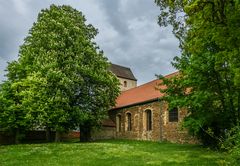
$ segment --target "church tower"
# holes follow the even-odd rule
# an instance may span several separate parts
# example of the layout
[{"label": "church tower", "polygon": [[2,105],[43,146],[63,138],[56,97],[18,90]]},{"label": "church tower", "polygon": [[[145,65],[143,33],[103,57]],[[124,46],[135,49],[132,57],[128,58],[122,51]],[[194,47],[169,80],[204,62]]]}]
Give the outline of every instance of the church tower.
[{"label": "church tower", "polygon": [[121,84],[120,86],[120,90],[123,91],[133,88],[135,88],[137,85],[137,80],[133,74],[130,68],[114,64],[111,64],[110,69],[110,71],[116,75],[119,80]]}]

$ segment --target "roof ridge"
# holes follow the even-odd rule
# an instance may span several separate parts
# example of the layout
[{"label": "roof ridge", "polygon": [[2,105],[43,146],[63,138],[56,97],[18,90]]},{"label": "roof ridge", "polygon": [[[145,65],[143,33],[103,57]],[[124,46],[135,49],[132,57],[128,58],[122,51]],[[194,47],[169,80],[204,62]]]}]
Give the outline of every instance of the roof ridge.
[{"label": "roof ridge", "polygon": [[129,68],[131,67],[128,67],[116,64],[112,63],[110,64],[121,67],[128,69],[132,70]]},{"label": "roof ridge", "polygon": [[[123,91],[123,93],[126,92],[139,88],[146,85],[154,82],[159,80],[161,79],[156,78],[158,79],[155,79],[153,80],[138,86],[127,90],[125,91]],[[162,76],[164,77],[168,77],[172,75],[176,74],[180,71],[175,71],[175,72]]]},{"label": "roof ridge", "polygon": [[155,81],[158,81],[160,79],[157,79],[153,80],[144,84],[138,86],[124,91],[120,94],[128,93],[135,90],[136,89],[138,89],[152,83]]},{"label": "roof ridge", "polygon": [[166,75],[164,75],[164,77],[168,77],[172,75],[174,75],[178,73],[179,73],[181,72],[177,70],[177,71],[174,72]]},{"label": "roof ridge", "polygon": [[[162,89],[166,88],[166,85],[160,85],[158,90],[155,88],[158,84],[162,82],[162,80],[160,79],[155,79],[151,81],[134,88],[127,90],[121,93],[120,97],[119,95],[116,101],[116,106],[113,108],[116,109],[121,108],[127,106],[129,106],[146,102],[149,102],[164,96],[164,93],[160,92],[159,89]],[[177,76],[178,72],[179,71],[169,74],[164,76],[164,77],[169,78],[176,76]]]}]

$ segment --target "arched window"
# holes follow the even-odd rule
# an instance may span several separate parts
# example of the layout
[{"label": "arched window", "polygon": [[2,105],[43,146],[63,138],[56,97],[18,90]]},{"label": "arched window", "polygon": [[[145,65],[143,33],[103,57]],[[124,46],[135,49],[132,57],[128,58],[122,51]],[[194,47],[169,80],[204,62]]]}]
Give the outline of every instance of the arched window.
[{"label": "arched window", "polygon": [[178,122],[178,108],[177,107],[173,108],[173,109],[169,111],[169,122]]},{"label": "arched window", "polygon": [[117,115],[116,118],[116,128],[117,132],[121,132],[121,115]]},{"label": "arched window", "polygon": [[152,129],[152,111],[150,110],[146,110],[146,127],[147,131],[153,130]]},{"label": "arched window", "polygon": [[126,118],[127,116],[127,131],[131,131],[132,129],[132,124],[131,117],[131,113],[127,113],[126,116],[127,114]]},{"label": "arched window", "polygon": [[124,87],[127,87],[127,81],[124,81]]}]

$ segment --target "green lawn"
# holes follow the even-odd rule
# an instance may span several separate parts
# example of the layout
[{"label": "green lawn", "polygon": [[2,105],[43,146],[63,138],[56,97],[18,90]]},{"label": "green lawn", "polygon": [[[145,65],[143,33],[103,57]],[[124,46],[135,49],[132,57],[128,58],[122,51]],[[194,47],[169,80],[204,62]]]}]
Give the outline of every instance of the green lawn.
[{"label": "green lawn", "polygon": [[125,166],[128,165],[132,166],[137,165],[137,166],[144,165],[180,165],[178,166],[192,165],[196,166],[201,165],[226,165],[225,156],[223,153],[218,153],[196,145],[186,145],[166,143],[162,143],[142,141],[114,140],[110,140],[106,141],[102,141],[90,143],[66,143],[32,144],[12,145],[4,146],[0,146],[0,166],[10,165],[15,166],[20,166],[22,165],[27,166],[64,165],[80,165],[84,166],[89,165],[97,165],[104,166],[121,165]]}]

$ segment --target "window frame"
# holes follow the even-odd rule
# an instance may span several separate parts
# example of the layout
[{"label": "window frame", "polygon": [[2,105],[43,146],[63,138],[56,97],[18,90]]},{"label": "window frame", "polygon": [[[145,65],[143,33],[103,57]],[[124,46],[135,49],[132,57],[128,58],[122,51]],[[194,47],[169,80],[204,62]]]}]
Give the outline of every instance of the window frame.
[{"label": "window frame", "polygon": [[148,109],[146,111],[145,109],[146,119],[146,123],[145,121],[146,125],[146,130],[148,131],[152,131],[153,126],[152,122],[153,124],[152,119],[152,110]]},{"label": "window frame", "polygon": [[179,112],[177,107],[172,108],[174,109],[169,110],[169,113],[168,118],[169,122],[178,122],[179,120]]},{"label": "window frame", "polygon": [[117,132],[121,132],[121,122],[122,124],[121,120],[121,116],[119,113],[116,117],[116,130]]},{"label": "window frame", "polygon": [[124,81],[123,83],[124,85],[122,86],[127,87],[127,81]]},{"label": "window frame", "polygon": [[127,123],[127,128],[126,126],[127,131],[132,131],[132,117],[131,113],[127,112],[129,113],[126,113]]}]

